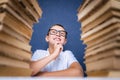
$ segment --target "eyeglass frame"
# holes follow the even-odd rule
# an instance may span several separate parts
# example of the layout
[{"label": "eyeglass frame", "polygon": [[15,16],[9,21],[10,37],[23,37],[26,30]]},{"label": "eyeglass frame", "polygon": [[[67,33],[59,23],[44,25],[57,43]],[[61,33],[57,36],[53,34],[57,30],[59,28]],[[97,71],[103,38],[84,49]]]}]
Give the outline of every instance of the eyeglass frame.
[{"label": "eyeglass frame", "polygon": [[[49,29],[47,35],[49,35],[50,32],[50,30],[55,30],[56,31],[56,34],[51,34],[51,35],[56,35],[59,32],[59,34],[60,34],[60,32],[65,32],[66,35],[61,37],[63,37],[67,38],[67,31],[64,30]],[[61,36],[61,35],[60,35]]]}]

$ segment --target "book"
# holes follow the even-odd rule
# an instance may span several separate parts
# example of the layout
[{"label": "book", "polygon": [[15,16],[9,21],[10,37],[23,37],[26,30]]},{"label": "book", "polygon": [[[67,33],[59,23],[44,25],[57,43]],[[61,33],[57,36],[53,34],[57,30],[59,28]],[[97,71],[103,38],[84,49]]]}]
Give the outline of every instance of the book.
[{"label": "book", "polygon": [[0,66],[8,66],[12,67],[25,68],[30,69],[30,67],[29,62],[22,61],[11,58],[4,56],[0,56]]},{"label": "book", "polygon": [[[81,23],[82,27],[83,27],[87,25],[87,24],[92,22],[93,21],[98,18],[107,11],[110,11],[108,10],[113,9],[120,10],[120,2],[117,0],[106,0],[108,1],[105,0],[106,3],[103,5],[103,3],[99,10],[97,7],[97,11],[95,11],[94,15],[92,12],[92,15],[87,18],[83,21],[82,20],[82,25]],[[103,1],[104,3],[104,0]]]},{"label": "book", "polygon": [[86,7],[88,4],[88,2],[89,4],[91,0],[86,0],[82,1],[82,2],[78,9],[77,8],[78,13],[82,13],[80,12],[83,11]]},{"label": "book", "polygon": [[104,70],[120,70],[120,64],[118,64],[120,61],[120,56],[110,56],[112,57],[108,57],[97,60],[92,62],[86,63],[85,62],[86,66],[86,71],[90,72],[91,71]]},{"label": "book", "polygon": [[99,33],[97,32],[108,27],[113,24],[118,23],[120,22],[120,19],[116,17],[113,17],[111,18],[105,22],[100,25],[99,25],[95,28],[91,30],[83,35],[81,35],[81,39],[83,40],[87,37],[92,36],[94,34]]},{"label": "book", "polygon": [[[40,9],[39,5],[36,0],[17,0],[11,1],[13,0],[0,0],[0,76],[6,76],[4,77],[11,76],[31,76],[32,70],[30,68],[30,63],[32,54],[31,51],[31,47],[29,43],[30,40],[32,35],[33,29],[32,31],[33,25],[33,24],[39,21],[38,18],[40,18],[42,14],[41,7]],[[34,3],[31,3],[32,2]]]},{"label": "book", "polygon": [[99,60],[103,58],[109,57],[112,56],[120,56],[120,49],[118,48],[113,48],[108,50],[107,50],[97,53],[93,55],[87,56],[89,57],[84,58],[86,63],[95,62],[93,61]]},{"label": "book", "polygon": [[[15,12],[14,9],[10,8],[10,6],[6,4],[2,4],[2,5],[0,5],[0,8],[1,9],[0,12],[6,12],[7,11],[9,14],[13,15],[15,17],[29,28],[32,29],[33,24],[30,24],[26,20],[24,20],[24,18],[22,18],[18,13]],[[3,0],[4,1],[4,0]],[[5,1],[6,1],[6,0]]]},{"label": "book", "polygon": [[[6,1],[3,0],[0,2],[2,6],[2,3],[4,5],[8,5],[9,7],[10,8],[17,14],[21,17],[31,25],[34,23],[32,22],[36,22],[32,20],[32,18],[31,20],[27,14],[25,14],[25,13],[23,9],[26,9],[23,7],[25,6],[22,6],[23,8],[22,10],[19,5],[22,3],[19,3],[17,5],[16,1],[18,2],[20,0],[13,1],[9,0],[4,0]],[[15,5],[16,5],[16,6],[15,7]],[[14,15],[13,14],[13,16],[14,16]]]},{"label": "book", "polygon": [[10,28],[6,25],[0,23],[0,32],[3,32],[11,36],[12,36],[21,41],[24,43],[29,43],[29,39],[27,39],[22,35],[21,35]]},{"label": "book", "polygon": [[37,0],[27,0],[33,7],[35,11],[39,14],[39,17],[43,16],[42,15],[42,9],[40,7],[40,5],[39,5]]},{"label": "book", "polygon": [[[101,43],[106,41],[110,39],[112,39],[120,35],[120,30],[119,32],[120,29],[119,28],[117,29],[114,30],[114,29],[109,32],[105,34],[100,36],[100,37],[94,39],[86,43],[87,47],[86,45],[86,49],[90,48],[96,45],[101,44]],[[113,27],[114,27],[114,26],[113,25]]]},{"label": "book", "polygon": [[[30,13],[30,10],[29,12],[27,8],[26,10],[26,6],[28,5],[24,5],[21,1],[22,0],[15,0],[14,3],[18,6],[15,6],[19,8],[18,9],[22,11],[27,18],[24,18],[21,14],[21,16],[23,19],[27,19],[26,20],[30,25],[30,26],[34,25],[32,24],[36,22],[34,15]],[[19,13],[20,13],[20,12],[19,11]]]},{"label": "book", "polygon": [[1,23],[6,25],[13,30],[19,34],[23,36],[27,39],[30,40],[32,35],[33,30],[28,28],[27,26],[22,23],[17,19],[13,16],[5,12],[1,13],[0,14],[0,21]]},{"label": "book", "polygon": [[103,46],[91,51],[92,52],[85,53],[85,57],[89,57],[88,56],[96,54],[102,52],[106,50],[110,50],[110,49],[119,47],[120,49],[120,41],[115,41],[111,43]]},{"label": "book", "polygon": [[3,32],[0,32],[0,41],[6,43],[10,45],[18,48],[29,52],[31,51],[31,46],[29,44],[25,43],[22,42],[16,39],[16,38],[9,35]]},{"label": "book", "polygon": [[8,56],[12,58],[24,61],[30,61],[32,55],[31,51],[27,52],[29,51],[25,51],[23,50],[8,44],[0,41],[0,55]]},{"label": "book", "polygon": [[120,0],[95,0],[89,1],[91,0],[85,0],[81,6],[79,8],[77,16],[78,16],[78,21],[81,22],[81,30],[82,32],[81,37],[80,39],[84,42],[82,43],[86,45],[84,58],[85,60],[84,62],[86,66],[86,72],[89,78],[90,77],[96,77],[94,76],[101,77],[120,77],[119,72],[120,74],[120,63],[119,65],[120,58]]},{"label": "book", "polygon": [[116,77],[114,78],[120,77],[120,70],[99,70],[101,71],[96,71],[86,72],[88,77]]},{"label": "book", "polygon": [[101,5],[102,0],[96,0],[98,1],[94,0],[93,1],[89,0],[84,0],[82,5],[79,7],[77,17],[78,15],[78,21],[81,21],[81,23],[86,15],[87,17],[87,14],[94,10],[100,3]]},{"label": "book", "polygon": [[38,22],[38,18],[40,17],[38,13],[37,15],[37,12],[33,9],[35,8],[31,5],[30,4],[28,1],[29,0],[19,0],[19,3],[21,3],[21,5],[24,5],[25,10],[29,12],[34,18],[34,21],[37,22]]},{"label": "book", "polygon": [[[99,37],[101,37],[102,35],[104,35],[104,38],[106,34],[108,34],[109,32],[113,31],[114,29],[115,31],[119,31],[117,29],[119,29],[120,26],[119,26],[119,19],[113,18],[108,21],[106,23],[104,23],[94,29],[88,32],[86,35],[84,35],[83,37],[87,37],[83,39],[83,38],[82,39],[83,40],[83,43],[86,43]],[[81,37],[82,37],[82,36]]]},{"label": "book", "polygon": [[15,76],[20,77],[26,77],[31,76],[32,70],[30,68],[26,68],[16,67],[4,66],[0,65],[0,76],[3,77],[17,77]]},{"label": "book", "polygon": [[99,44],[92,46],[94,47],[87,48],[85,52],[88,53],[97,49],[99,49],[99,48],[112,43],[116,41],[120,41],[120,36],[115,36],[114,38],[106,40],[107,41],[102,42]]},{"label": "book", "polygon": [[89,31],[93,29],[106,21],[110,18],[113,17],[120,17],[120,12],[117,10],[112,9],[102,15],[98,18],[93,21],[85,26],[86,27],[81,28],[82,32],[82,36],[83,35]]}]

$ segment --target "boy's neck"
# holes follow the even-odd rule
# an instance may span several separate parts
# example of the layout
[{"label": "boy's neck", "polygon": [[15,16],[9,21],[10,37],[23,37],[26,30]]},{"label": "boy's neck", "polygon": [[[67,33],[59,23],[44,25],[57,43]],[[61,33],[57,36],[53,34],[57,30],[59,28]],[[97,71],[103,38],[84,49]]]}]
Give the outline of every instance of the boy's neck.
[{"label": "boy's neck", "polygon": [[54,48],[53,47],[49,47],[48,50],[51,55],[54,51]]}]

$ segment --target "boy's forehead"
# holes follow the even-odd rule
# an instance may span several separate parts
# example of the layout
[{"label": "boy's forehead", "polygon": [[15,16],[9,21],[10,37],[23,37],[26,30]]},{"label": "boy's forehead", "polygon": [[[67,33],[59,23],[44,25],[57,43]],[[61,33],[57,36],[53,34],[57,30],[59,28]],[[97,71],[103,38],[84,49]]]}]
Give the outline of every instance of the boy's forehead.
[{"label": "boy's forehead", "polygon": [[52,29],[57,29],[64,30],[64,28],[60,26],[56,25],[55,25],[50,28]]}]

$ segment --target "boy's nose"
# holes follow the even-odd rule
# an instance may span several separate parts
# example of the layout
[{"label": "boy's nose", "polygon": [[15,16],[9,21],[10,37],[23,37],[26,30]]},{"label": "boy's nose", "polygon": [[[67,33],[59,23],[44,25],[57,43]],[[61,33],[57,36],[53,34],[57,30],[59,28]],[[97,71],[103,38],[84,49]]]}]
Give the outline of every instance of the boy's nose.
[{"label": "boy's nose", "polygon": [[57,32],[56,35],[60,37],[60,32]]}]

